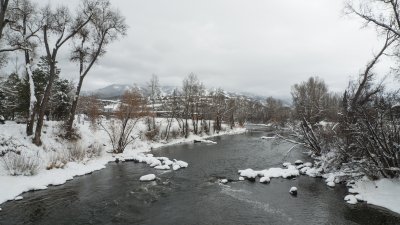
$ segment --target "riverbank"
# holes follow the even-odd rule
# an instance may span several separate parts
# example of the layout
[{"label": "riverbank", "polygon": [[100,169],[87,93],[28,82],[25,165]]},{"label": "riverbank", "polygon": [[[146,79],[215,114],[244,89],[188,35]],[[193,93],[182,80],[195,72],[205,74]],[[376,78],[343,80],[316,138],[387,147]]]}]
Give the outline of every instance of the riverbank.
[{"label": "riverbank", "polygon": [[380,178],[376,180],[373,180],[369,178],[357,168],[355,169],[352,163],[345,164],[338,170],[330,166],[330,162],[336,155],[331,153],[329,156],[324,155],[314,159],[318,167],[315,169],[320,171],[321,175],[325,180],[326,183],[329,187],[334,188],[335,184],[341,183],[345,183],[348,190],[348,193],[344,199],[348,204],[355,204],[366,203],[385,208],[394,212],[400,214],[400,178],[395,178],[391,179],[385,178]]},{"label": "riverbank", "polygon": [[[12,200],[17,200],[21,199],[20,195],[25,192],[30,191],[46,189],[49,185],[61,185],[77,176],[81,176],[106,167],[107,163],[118,160],[121,161],[146,157],[144,153],[156,148],[180,143],[191,142],[195,140],[202,140],[216,136],[237,134],[245,132],[245,128],[237,128],[231,129],[225,125],[223,131],[215,134],[201,136],[192,134],[187,138],[180,137],[166,141],[162,140],[156,141],[148,141],[141,135],[146,128],[146,126],[143,121],[139,122],[132,134],[138,138],[128,146],[124,152],[118,155],[110,153],[112,150],[107,134],[104,130],[91,128],[89,122],[77,125],[77,132],[81,138],[76,142],[72,143],[60,138],[60,123],[50,121],[46,121],[42,139],[43,145],[39,147],[31,143],[31,139],[25,136],[25,125],[7,121],[6,124],[0,126],[0,140],[2,144],[0,147],[0,151],[5,151],[11,148],[18,151],[18,155],[12,152],[1,158],[0,177],[1,190],[0,195],[0,204]],[[27,163],[30,168],[17,168],[19,164]],[[157,119],[157,124],[162,124],[163,119]],[[149,159],[153,156],[148,155]]]}]

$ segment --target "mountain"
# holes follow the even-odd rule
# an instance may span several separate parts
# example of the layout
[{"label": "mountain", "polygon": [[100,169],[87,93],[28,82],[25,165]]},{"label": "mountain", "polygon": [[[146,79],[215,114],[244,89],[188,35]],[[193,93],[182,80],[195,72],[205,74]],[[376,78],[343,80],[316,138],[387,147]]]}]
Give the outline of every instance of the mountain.
[{"label": "mountain", "polygon": [[[100,98],[105,99],[117,99],[121,97],[119,96],[122,96],[124,92],[133,88],[135,87],[131,85],[119,84],[113,84],[102,88],[91,91],[86,91],[81,95],[96,95]],[[165,96],[168,95],[172,94],[173,90],[177,87],[171,86],[162,86],[160,87],[161,91],[161,95]],[[147,86],[143,85],[144,86],[135,86],[140,90],[146,95],[147,95],[151,92]]]},{"label": "mountain", "polygon": [[121,96],[124,92],[133,88],[133,86],[129,85],[117,84],[113,84],[93,91],[87,91],[82,94],[85,95],[89,95],[91,94],[96,95],[100,98],[109,99],[117,98]]},{"label": "mountain", "polygon": [[[110,99],[114,100],[120,98],[120,97],[124,92],[133,88],[134,86],[130,85],[122,84],[113,84],[96,90],[83,92],[83,95],[87,95],[92,94],[97,95],[99,98],[104,99]],[[265,96],[257,95],[252,93],[246,92],[233,92],[225,91],[225,95],[228,97],[245,97],[252,100],[263,102],[266,98]],[[162,96],[167,96],[172,94],[173,90],[177,88],[176,86],[160,86]],[[148,86],[146,85],[140,85],[136,86],[140,91],[141,90],[144,95],[149,95],[150,91]],[[208,92],[213,90],[207,90],[207,92]]]}]

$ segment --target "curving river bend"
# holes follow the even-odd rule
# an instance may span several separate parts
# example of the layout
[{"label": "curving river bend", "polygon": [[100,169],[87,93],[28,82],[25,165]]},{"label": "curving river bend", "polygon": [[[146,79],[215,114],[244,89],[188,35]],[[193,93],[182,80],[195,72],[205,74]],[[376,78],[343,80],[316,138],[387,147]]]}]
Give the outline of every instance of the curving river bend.
[{"label": "curving river bend", "polygon": [[[23,200],[16,202],[8,202],[2,205],[3,209],[0,213],[0,225],[25,224],[165,224],[305,224],[311,225],[316,224],[400,224],[400,215],[381,208],[365,204],[349,205],[342,201],[347,192],[344,186],[338,185],[333,189],[327,187],[321,179],[301,176],[291,180],[283,179],[272,179],[270,184],[253,183],[248,181],[234,182],[224,185],[218,184],[218,178],[238,179],[237,170],[246,168],[261,169],[281,166],[284,155],[293,144],[272,140],[261,140],[260,137],[270,134],[265,128],[249,127],[250,131],[246,134],[213,138],[219,143],[217,145],[197,144],[185,144],[166,147],[154,151],[153,154],[183,160],[189,163],[188,168],[174,172],[156,171],[144,164],[129,162],[117,164],[113,163],[108,164],[107,168],[89,175],[76,178],[61,186],[54,187],[41,191],[25,193]],[[286,159],[292,162],[297,159],[309,160],[301,149],[294,149]],[[138,181],[140,176],[149,173],[154,173],[161,179],[155,182],[143,183]],[[299,190],[298,197],[292,197],[288,192],[291,186],[296,186]]]}]

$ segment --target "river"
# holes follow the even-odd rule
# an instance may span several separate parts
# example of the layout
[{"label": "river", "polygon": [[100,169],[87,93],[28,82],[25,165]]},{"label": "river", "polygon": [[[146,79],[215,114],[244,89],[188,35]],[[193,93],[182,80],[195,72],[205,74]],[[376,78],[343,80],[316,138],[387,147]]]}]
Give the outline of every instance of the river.
[{"label": "river", "polygon": [[[108,164],[107,168],[82,177],[78,177],[61,186],[50,187],[46,190],[31,192],[23,194],[24,200],[4,203],[0,215],[0,225],[23,224],[169,224],[305,224],[309,225],[318,224],[400,224],[400,216],[385,209],[366,204],[349,205],[342,200],[346,194],[345,185],[338,185],[334,188],[329,188],[322,179],[303,176],[292,179],[272,179],[268,185],[250,181],[231,182],[225,185],[219,183],[218,178],[238,179],[237,170],[249,168],[260,170],[272,167],[280,167],[283,161],[310,160],[301,148],[296,148],[284,159],[287,152],[294,144],[273,140],[261,140],[261,136],[272,135],[266,129],[258,127],[250,127],[249,132],[241,135],[224,136],[213,138],[218,144],[184,144],[165,147],[152,151],[155,155],[183,160],[189,163],[189,167],[178,171],[157,171],[144,164],[129,162]],[[161,179],[148,183],[139,182],[139,177],[153,172]],[[298,194],[295,198],[288,193],[291,186],[298,187]]]}]

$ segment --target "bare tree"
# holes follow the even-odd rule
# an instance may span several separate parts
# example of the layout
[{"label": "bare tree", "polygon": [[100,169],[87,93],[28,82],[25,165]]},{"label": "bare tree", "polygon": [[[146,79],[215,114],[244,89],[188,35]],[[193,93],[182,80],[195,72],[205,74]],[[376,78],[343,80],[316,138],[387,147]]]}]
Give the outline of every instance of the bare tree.
[{"label": "bare tree", "polygon": [[295,84],[292,88],[292,96],[296,114],[296,119],[301,120],[300,127],[301,132],[303,141],[307,144],[310,149],[317,155],[321,155],[324,148],[323,144],[324,140],[322,136],[324,128],[319,126],[319,122],[327,118],[327,110],[329,107],[330,99],[333,95],[330,94],[326,85],[324,81],[318,78],[310,77],[307,82],[303,82],[300,84]]},{"label": "bare tree", "polygon": [[48,5],[41,12],[44,24],[42,30],[47,60],[50,68],[48,82],[38,110],[38,116],[35,134],[33,141],[36,145],[41,145],[41,135],[45,113],[50,97],[51,92],[56,75],[56,68],[57,58],[59,51],[65,44],[88,24],[92,18],[94,12],[78,12],[75,18],[71,16],[68,8],[64,6],[60,6],[54,10]]},{"label": "bare tree", "polygon": [[[195,108],[198,101],[201,90],[202,85],[195,74],[194,73],[190,73],[183,81],[182,91],[183,117],[185,119],[185,123],[183,125],[183,132],[185,136],[185,138],[187,138],[190,132],[188,120],[190,119],[195,120],[196,115],[195,112]],[[197,133],[197,127],[193,127],[195,128]]]},{"label": "bare tree", "polygon": [[155,121],[156,111],[155,105],[156,101],[160,99],[160,96],[161,92],[160,87],[159,80],[157,75],[153,74],[148,84],[149,92],[149,97],[152,107],[152,114],[151,112],[152,118],[151,125],[151,127],[149,122],[149,125],[148,130],[150,131],[155,129],[156,127]]},{"label": "bare tree", "polygon": [[78,31],[76,36],[75,45],[71,58],[72,61],[78,62],[79,66],[79,79],[76,90],[68,120],[66,125],[67,133],[67,137],[70,137],[72,129],[81,89],[85,78],[97,60],[106,53],[106,47],[120,36],[126,35],[127,26],[125,23],[125,18],[121,16],[119,11],[112,9],[109,0],[86,0],[83,4],[83,10],[85,17],[90,18],[88,25]]},{"label": "bare tree", "polygon": [[146,103],[141,93],[137,90],[132,90],[124,93],[122,97],[120,106],[114,115],[115,118],[111,120],[109,125],[107,126],[100,123],[100,124],[107,133],[110,139],[113,149],[113,153],[122,153],[128,144],[129,144],[136,139],[131,135],[134,128],[138,121],[145,116],[147,116],[147,112]]},{"label": "bare tree", "polygon": [[7,7],[8,9],[9,0],[0,0],[0,41],[2,38],[3,31],[9,21],[6,17]]},{"label": "bare tree", "polygon": [[26,131],[28,136],[33,134],[34,119],[36,114],[34,108],[37,101],[35,94],[35,86],[33,80],[32,68],[33,58],[31,57],[34,53],[39,41],[38,33],[42,28],[42,22],[39,17],[36,4],[34,4],[29,0],[13,0],[10,5],[10,20],[9,24],[10,30],[5,37],[8,43],[8,48],[0,49],[0,52],[15,51],[20,51],[24,52],[26,75],[29,85],[29,95],[30,97],[28,115],[27,127]]}]

